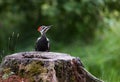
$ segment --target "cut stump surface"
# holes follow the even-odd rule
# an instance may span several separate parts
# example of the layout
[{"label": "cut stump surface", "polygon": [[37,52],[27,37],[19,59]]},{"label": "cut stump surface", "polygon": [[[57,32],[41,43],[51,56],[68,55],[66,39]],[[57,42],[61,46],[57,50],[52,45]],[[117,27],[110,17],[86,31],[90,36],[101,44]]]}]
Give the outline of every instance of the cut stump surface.
[{"label": "cut stump surface", "polygon": [[25,52],[17,53],[10,55],[6,56],[3,60],[0,67],[0,82],[103,82],[92,75],[86,70],[85,69],[80,59],[69,55],[68,54],[52,52],[37,52],[33,51],[35,52]]}]

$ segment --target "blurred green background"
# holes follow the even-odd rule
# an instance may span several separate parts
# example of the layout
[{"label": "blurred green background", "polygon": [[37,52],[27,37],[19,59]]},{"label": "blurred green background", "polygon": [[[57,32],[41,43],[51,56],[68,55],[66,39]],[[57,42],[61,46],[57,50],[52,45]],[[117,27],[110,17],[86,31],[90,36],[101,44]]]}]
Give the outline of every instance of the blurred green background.
[{"label": "blurred green background", "polygon": [[25,51],[33,51],[35,46],[35,42],[38,37],[41,35],[38,31],[37,33],[37,28],[41,25],[53,25],[53,27],[48,31],[47,36],[49,37],[51,45],[51,51],[57,52],[68,53],[74,56],[79,57],[80,57],[87,70],[97,77],[102,79],[106,82],[120,82],[120,28],[120,0],[0,0],[0,57],[1,59],[6,55],[18,52]]}]

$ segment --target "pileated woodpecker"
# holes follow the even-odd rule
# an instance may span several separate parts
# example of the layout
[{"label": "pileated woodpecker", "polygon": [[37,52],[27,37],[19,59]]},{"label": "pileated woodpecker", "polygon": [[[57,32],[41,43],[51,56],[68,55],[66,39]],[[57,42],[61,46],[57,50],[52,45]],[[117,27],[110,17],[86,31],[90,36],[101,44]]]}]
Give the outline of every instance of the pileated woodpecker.
[{"label": "pileated woodpecker", "polygon": [[36,43],[35,50],[36,51],[50,51],[49,40],[46,36],[46,32],[52,27],[50,26],[40,26],[38,29],[38,31],[41,33],[41,37],[38,38]]}]

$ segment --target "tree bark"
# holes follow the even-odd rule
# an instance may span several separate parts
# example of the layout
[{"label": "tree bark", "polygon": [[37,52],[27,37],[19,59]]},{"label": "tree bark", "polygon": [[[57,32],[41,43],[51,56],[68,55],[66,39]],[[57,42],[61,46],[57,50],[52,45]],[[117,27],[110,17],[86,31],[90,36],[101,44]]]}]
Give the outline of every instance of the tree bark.
[{"label": "tree bark", "polygon": [[92,75],[85,69],[80,59],[69,55],[67,54],[62,53],[48,52],[37,52],[33,51],[35,52],[25,52],[17,53],[10,55],[6,56],[3,60],[0,66],[0,82],[103,82]]}]

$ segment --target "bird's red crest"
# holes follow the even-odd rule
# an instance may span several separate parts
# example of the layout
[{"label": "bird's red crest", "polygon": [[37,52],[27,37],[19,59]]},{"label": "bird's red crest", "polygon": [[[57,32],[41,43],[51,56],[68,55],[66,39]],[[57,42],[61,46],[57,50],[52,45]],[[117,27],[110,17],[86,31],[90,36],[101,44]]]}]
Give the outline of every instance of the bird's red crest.
[{"label": "bird's red crest", "polygon": [[39,28],[36,30],[41,31],[41,27],[37,27]]}]

